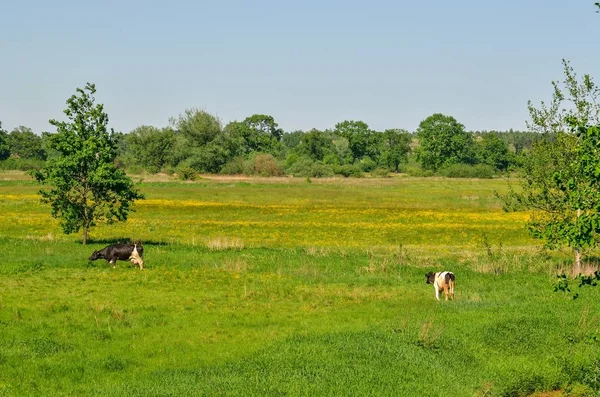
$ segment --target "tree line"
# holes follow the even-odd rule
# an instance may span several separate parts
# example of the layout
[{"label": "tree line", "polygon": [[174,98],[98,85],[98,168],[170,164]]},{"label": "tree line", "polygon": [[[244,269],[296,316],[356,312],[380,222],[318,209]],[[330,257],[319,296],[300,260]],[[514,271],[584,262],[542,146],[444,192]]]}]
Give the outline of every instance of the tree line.
[{"label": "tree line", "polygon": [[[452,116],[437,113],[425,118],[413,133],[403,129],[374,130],[364,121],[347,120],[337,123],[332,129],[287,132],[282,130],[271,115],[257,114],[224,125],[219,118],[202,109],[186,109],[183,113],[170,119],[167,126],[161,127],[142,125],[127,133],[116,132],[114,136],[117,146],[116,165],[132,173],[159,173],[177,174],[183,179],[192,178],[197,173],[228,174],[250,174],[268,176],[289,175],[307,177],[325,177],[337,175],[359,177],[367,173],[384,176],[391,172],[403,172],[418,176],[442,175],[449,176],[490,177],[521,168],[526,154],[541,134],[531,131],[469,131]],[[49,158],[56,155],[48,143],[53,133],[36,134],[28,127],[20,126],[9,132],[4,130],[0,121],[0,169],[37,169]]]}]

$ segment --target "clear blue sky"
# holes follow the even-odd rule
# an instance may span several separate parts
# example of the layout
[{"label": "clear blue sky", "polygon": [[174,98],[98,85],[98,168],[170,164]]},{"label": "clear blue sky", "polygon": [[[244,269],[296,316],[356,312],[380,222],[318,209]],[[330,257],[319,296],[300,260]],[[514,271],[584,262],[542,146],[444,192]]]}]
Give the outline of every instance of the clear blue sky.
[{"label": "clear blue sky", "polygon": [[600,84],[600,14],[595,14],[594,0],[516,0],[494,1],[475,0],[437,1],[271,0],[143,1],[20,0],[3,2],[0,8],[0,119],[7,130],[23,124],[37,131],[54,131],[47,121],[51,118],[62,119],[67,98],[88,81],[97,84],[97,99],[104,104],[112,127],[125,133],[143,123],[160,127],[188,108],[199,107],[219,116],[224,123],[258,113],[271,114],[284,130],[330,128],[343,119],[364,120],[374,129],[403,128],[413,131],[425,117],[438,112],[454,116],[469,129],[523,129],[528,116],[526,104],[530,98],[535,103],[552,98],[551,81],[563,78],[561,58],[568,59],[578,74],[590,73]]}]

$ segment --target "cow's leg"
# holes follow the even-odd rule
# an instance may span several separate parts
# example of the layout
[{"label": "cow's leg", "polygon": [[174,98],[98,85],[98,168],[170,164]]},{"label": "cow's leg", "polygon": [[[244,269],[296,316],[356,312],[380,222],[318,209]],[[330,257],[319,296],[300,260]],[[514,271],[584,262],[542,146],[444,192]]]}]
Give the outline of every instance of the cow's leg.
[{"label": "cow's leg", "polygon": [[116,266],[116,259],[114,258],[112,258],[109,262],[112,266],[114,269]]},{"label": "cow's leg", "polygon": [[443,288],[445,297],[445,299],[447,302],[449,298],[448,295],[449,295],[448,284],[444,284]]},{"label": "cow's leg", "polygon": [[440,292],[436,285],[434,285],[434,289],[436,297],[436,299],[439,301],[440,300],[439,293]]}]

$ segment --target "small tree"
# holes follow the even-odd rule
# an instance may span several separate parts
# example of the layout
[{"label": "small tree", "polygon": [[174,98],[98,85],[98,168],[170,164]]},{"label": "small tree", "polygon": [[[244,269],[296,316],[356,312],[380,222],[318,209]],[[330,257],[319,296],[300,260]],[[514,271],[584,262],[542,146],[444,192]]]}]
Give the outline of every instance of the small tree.
[{"label": "small tree", "polygon": [[32,172],[37,181],[44,185],[49,185],[48,190],[40,189],[42,202],[51,204],[52,216],[61,220],[61,227],[66,234],[82,231],[82,243],[86,244],[89,230],[99,222],[111,224],[117,221],[126,221],[134,200],[145,198],[135,188],[133,182],[122,170],[115,167],[116,147],[113,130],[107,132],[108,116],[104,113],[102,104],[96,104],[93,96],[96,91],[95,85],[88,83],[84,89],[77,88],[77,93],[67,100],[67,107],[64,112],[68,118],[68,123],[50,119],[50,123],[56,127],[57,132],[49,137],[49,147],[57,152],[56,156],[49,159],[43,168]]},{"label": "small tree", "polygon": [[520,184],[522,188],[517,192],[509,184],[509,193],[504,196],[497,195],[504,201],[505,210],[516,210],[525,209],[533,212],[528,224],[531,236],[544,240],[547,247],[553,249],[568,246],[574,250],[575,258],[575,273],[581,272],[581,249],[596,247],[600,239],[600,130],[600,91],[589,75],[585,75],[581,83],[567,61],[563,61],[565,73],[564,90],[559,82],[553,82],[554,92],[551,104],[547,105],[542,102],[541,109],[536,109],[529,103],[531,118],[530,128],[544,133],[544,138],[533,145],[531,153],[525,159],[524,174]]}]

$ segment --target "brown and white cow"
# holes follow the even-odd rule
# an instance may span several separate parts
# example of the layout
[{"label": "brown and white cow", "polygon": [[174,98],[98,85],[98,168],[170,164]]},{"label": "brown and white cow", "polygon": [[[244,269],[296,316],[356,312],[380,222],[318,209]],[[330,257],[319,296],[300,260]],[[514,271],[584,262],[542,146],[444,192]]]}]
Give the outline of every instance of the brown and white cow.
[{"label": "brown and white cow", "polygon": [[430,272],[426,274],[427,284],[433,284],[436,298],[439,302],[440,298],[440,293],[443,291],[445,295],[445,300],[449,300],[449,296],[454,301],[454,296],[455,276],[452,272],[448,271],[436,272],[438,273]]}]

